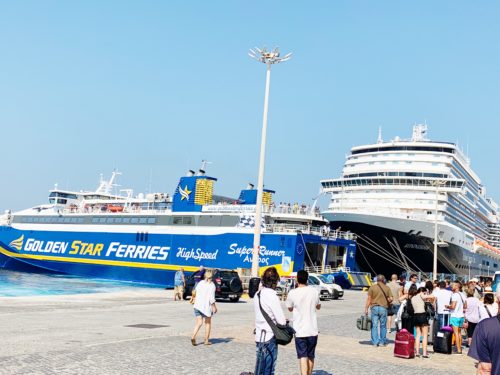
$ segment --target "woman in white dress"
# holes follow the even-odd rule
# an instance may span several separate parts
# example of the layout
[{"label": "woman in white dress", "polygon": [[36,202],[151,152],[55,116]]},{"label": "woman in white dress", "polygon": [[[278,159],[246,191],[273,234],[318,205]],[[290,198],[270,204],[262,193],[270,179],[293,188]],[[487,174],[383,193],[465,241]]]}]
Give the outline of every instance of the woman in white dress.
[{"label": "woman in white dress", "polygon": [[191,338],[191,342],[193,346],[197,346],[196,337],[203,323],[205,324],[205,336],[204,345],[211,345],[209,340],[211,329],[211,316],[217,312],[217,308],[215,302],[215,293],[216,289],[215,285],[212,281],[212,270],[207,270],[204,275],[204,279],[197,284],[196,289],[196,298],[193,306],[196,319],[193,334]]}]

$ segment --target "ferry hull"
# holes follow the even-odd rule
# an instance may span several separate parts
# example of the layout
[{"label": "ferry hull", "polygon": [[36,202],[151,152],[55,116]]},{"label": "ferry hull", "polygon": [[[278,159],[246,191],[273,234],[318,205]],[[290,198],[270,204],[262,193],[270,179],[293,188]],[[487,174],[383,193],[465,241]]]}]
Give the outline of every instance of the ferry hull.
[{"label": "ferry hull", "polygon": [[[226,269],[251,268],[252,258],[253,232],[249,231],[245,232],[230,231],[216,234],[171,234],[138,232],[128,233],[19,230],[11,227],[0,227],[0,261],[0,267],[9,269],[13,266],[18,267],[34,267],[43,270],[81,276],[146,283],[173,287],[173,274],[182,266],[187,273],[197,270],[200,265],[210,268],[222,268]],[[264,233],[261,238],[261,247],[258,265],[263,268],[275,265],[281,275],[286,275],[303,268],[305,255],[309,246],[313,245],[342,246],[355,250],[355,242],[338,238],[334,240],[316,235],[296,233]]]}]

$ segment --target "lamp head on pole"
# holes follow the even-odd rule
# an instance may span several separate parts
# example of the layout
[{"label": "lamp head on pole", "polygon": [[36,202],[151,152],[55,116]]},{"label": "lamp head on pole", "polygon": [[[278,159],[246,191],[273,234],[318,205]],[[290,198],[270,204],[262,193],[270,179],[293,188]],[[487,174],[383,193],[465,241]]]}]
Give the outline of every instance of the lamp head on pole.
[{"label": "lamp head on pole", "polygon": [[269,65],[286,61],[290,59],[292,53],[289,53],[282,57],[280,57],[280,52],[278,47],[274,48],[272,51],[268,51],[265,47],[261,49],[256,47],[249,50],[249,56],[258,61]]}]

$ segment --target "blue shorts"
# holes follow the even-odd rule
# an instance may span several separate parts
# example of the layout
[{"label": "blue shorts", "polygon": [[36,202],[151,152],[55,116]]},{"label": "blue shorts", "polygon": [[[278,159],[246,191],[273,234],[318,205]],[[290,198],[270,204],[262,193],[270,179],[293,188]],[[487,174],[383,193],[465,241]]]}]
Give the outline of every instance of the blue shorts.
[{"label": "blue shorts", "polygon": [[202,313],[202,312],[195,308],[194,311],[195,316],[197,317],[199,316],[203,318],[204,318],[208,317]]},{"label": "blue shorts", "polygon": [[450,326],[455,327],[462,327],[464,322],[464,318],[450,317]]},{"label": "blue shorts", "polygon": [[317,343],[318,336],[310,336],[308,337],[295,337],[295,345],[297,354],[297,358],[304,358],[315,359],[315,350]]}]

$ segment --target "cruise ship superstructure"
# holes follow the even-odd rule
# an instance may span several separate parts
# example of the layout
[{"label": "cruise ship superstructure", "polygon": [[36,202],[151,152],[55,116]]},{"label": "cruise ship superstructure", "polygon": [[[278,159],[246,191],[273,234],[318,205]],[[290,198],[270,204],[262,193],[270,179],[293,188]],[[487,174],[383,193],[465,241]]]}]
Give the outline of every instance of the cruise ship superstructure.
[{"label": "cruise ship superstructure", "polygon": [[480,179],[471,167],[468,157],[453,143],[430,141],[427,137],[427,125],[414,125],[412,138],[408,140],[397,138],[387,142],[383,141],[380,132],[377,143],[353,147],[347,158],[340,178],[321,180],[322,192],[330,194],[331,198],[328,208],[323,214],[331,223],[332,227],[354,232],[358,238],[357,262],[364,270],[388,275],[404,271],[418,271],[429,273],[432,269],[434,238],[437,237],[438,251],[438,272],[462,275],[487,275],[499,270],[500,260],[500,217],[497,204],[488,197]]}]

